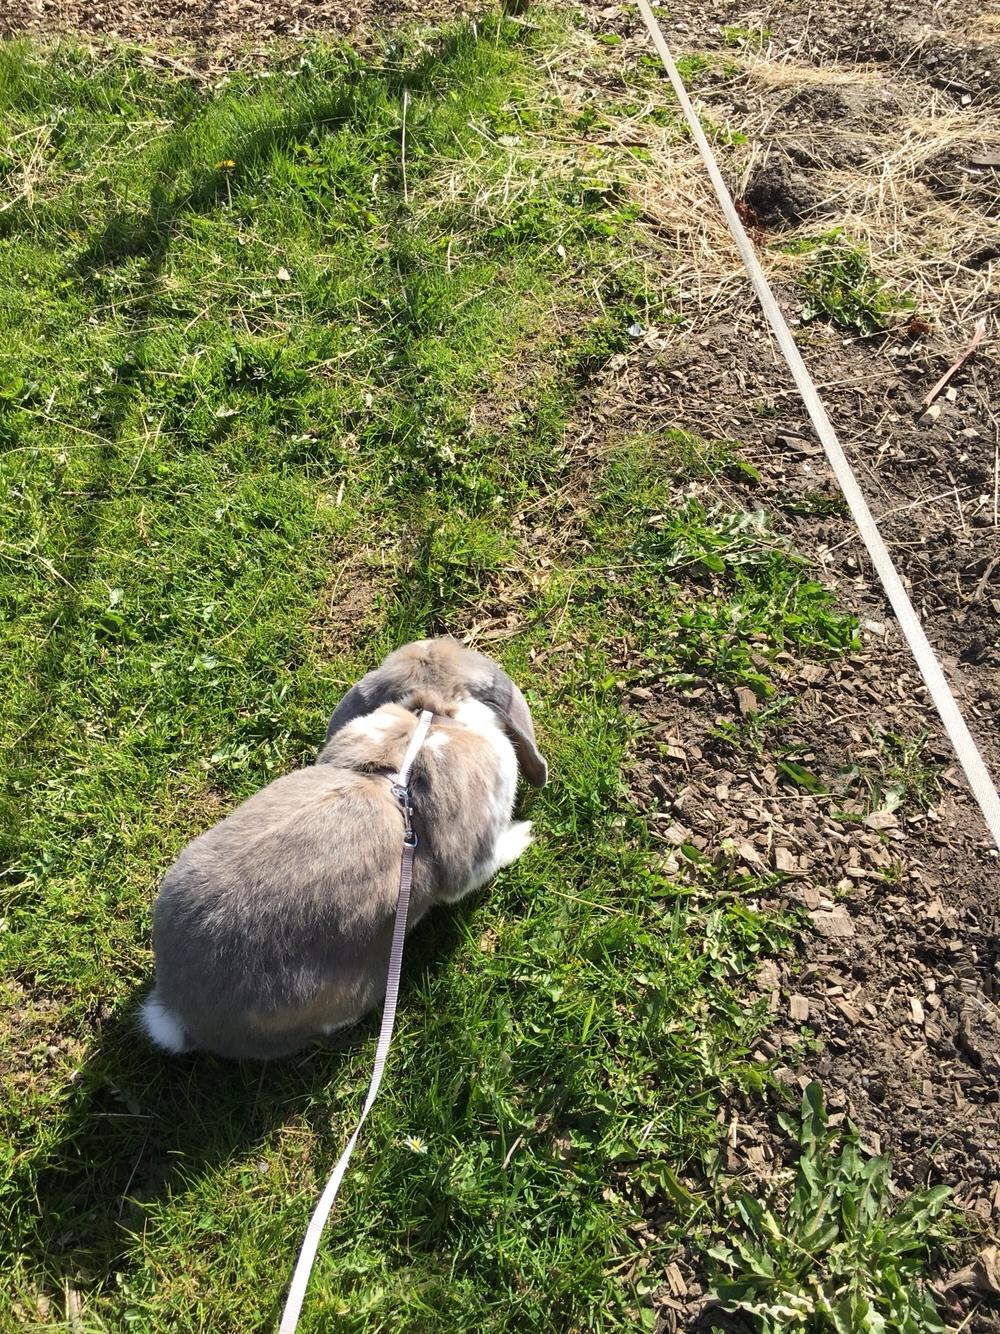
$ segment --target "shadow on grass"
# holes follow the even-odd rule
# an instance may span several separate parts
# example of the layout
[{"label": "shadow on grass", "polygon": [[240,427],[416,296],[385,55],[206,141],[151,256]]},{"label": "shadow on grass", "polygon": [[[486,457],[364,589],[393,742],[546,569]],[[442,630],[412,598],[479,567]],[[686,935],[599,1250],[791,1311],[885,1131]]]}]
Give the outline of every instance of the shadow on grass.
[{"label": "shadow on grass", "polygon": [[[39,707],[65,673],[66,649],[88,607],[87,593],[81,590],[90,574],[103,532],[106,505],[114,496],[126,429],[141,392],[145,346],[156,325],[155,305],[161,294],[161,281],[178,227],[185,217],[203,216],[231,202],[240,189],[239,179],[228,180],[218,170],[201,171],[189,187],[162,184],[153,188],[146,213],[114,211],[99,234],[75,261],[76,276],[101,301],[105,270],[141,257],[142,264],[128,318],[129,328],[118,364],[108,370],[109,388],[102,397],[103,412],[88,430],[102,441],[91,453],[92,469],[87,481],[85,503],[79,504],[61,539],[66,555],[56,597],[49,612],[50,633],[43,637],[43,646],[31,673],[35,699],[25,709],[41,722],[46,711]],[[237,151],[257,168],[247,184],[258,185],[257,176],[274,154],[311,128],[343,126],[347,117],[349,94],[315,106],[310,117],[290,125],[269,125],[240,140],[239,148],[220,146],[220,157]],[[182,175],[183,141],[178,146],[165,148],[161,171],[165,179]],[[31,748],[31,732],[22,737],[22,748]]]},{"label": "shadow on grass", "polygon": [[[473,39],[470,29],[463,27],[397,64],[367,67],[351,51],[342,52],[342,65],[326,68],[311,87],[289,79],[287,103],[266,104],[262,116],[250,95],[233,98],[230,106],[209,98],[195,108],[165,137],[152,169],[154,183],[145,209],[114,207],[71,268],[98,306],[108,303],[127,323],[120,357],[107,369],[101,414],[86,430],[99,440],[75,513],[67,514],[61,537],[61,580],[55,587],[39,651],[28,672],[23,707],[24,716],[34,720],[23,734],[17,751],[30,773],[37,731],[56,686],[73,667],[70,646],[82,620],[105,609],[92,606],[87,591],[105,528],[107,507],[126,473],[122,453],[130,423],[141,400],[146,347],[163,315],[157,310],[174,241],[185,221],[231,208],[240,195],[260,189],[277,156],[313,135],[328,135],[354,124],[362,134],[378,119],[381,97],[395,105],[407,88],[413,94],[435,88],[440,72],[459,59]],[[121,265],[139,263],[131,299],[123,303],[105,277]],[[396,168],[388,164],[383,172],[383,190],[392,189]],[[394,139],[399,127],[384,126],[385,138]],[[52,244],[64,244],[61,231]]]},{"label": "shadow on grass", "polygon": [[[256,188],[274,155],[311,130],[330,132],[346,124],[356,109],[350,71],[345,71],[345,86],[288,118],[289,123],[275,122],[213,144],[221,160],[238,153],[247,170],[230,178],[210,165],[191,167],[198,155],[189,142],[198,125],[183,123],[164,145],[155,170],[160,182],[151,191],[146,210],[112,209],[103,227],[72,265],[77,280],[87,288],[98,305],[107,297],[104,274],[135,259],[141,261],[132,304],[126,303],[128,327],[116,365],[109,367],[101,414],[86,429],[97,440],[75,510],[68,511],[59,537],[60,573],[32,661],[24,673],[20,702],[21,715],[27,722],[12,748],[11,765],[28,789],[36,782],[39,759],[51,745],[44,731],[58,705],[60,683],[79,668],[72,646],[88,619],[98,620],[105,606],[95,604],[88,586],[94,575],[107,521],[107,511],[120,484],[128,485],[128,467],[123,460],[130,420],[141,398],[145,346],[157,327],[157,305],[174,238],[185,217],[203,216],[230,205],[241,189]],[[35,850],[22,850],[15,817],[0,832],[0,861],[11,867]],[[21,876],[3,872],[0,881],[16,888]],[[48,754],[48,764],[59,763],[61,756]]]},{"label": "shadow on grass", "polygon": [[[201,1053],[172,1058],[153,1050],[136,1027],[136,1010],[149,984],[135,989],[99,1037],[80,1070],[57,1132],[44,1151],[23,1159],[11,1182],[23,1208],[14,1242],[25,1259],[36,1288],[61,1301],[65,1282],[113,1288],[118,1274],[127,1277],[134,1240],[146,1229],[150,1206],[194,1193],[203,1177],[242,1158],[252,1172],[287,1122],[304,1123],[313,1142],[288,1240],[291,1247],[304,1224],[326,1176],[342,1150],[350,1129],[331,1125],[331,1116],[358,1114],[362,1101],[354,1092],[346,1104],[337,1097],[336,1082],[347,1058],[360,1046],[374,1042],[381,1020],[377,1011],[353,1029],[277,1062],[228,1062]],[[431,913],[408,940],[399,1008],[419,1003],[420,981],[427,972],[445,966],[462,939],[462,906]],[[397,1047],[388,1064],[406,1059]]]}]

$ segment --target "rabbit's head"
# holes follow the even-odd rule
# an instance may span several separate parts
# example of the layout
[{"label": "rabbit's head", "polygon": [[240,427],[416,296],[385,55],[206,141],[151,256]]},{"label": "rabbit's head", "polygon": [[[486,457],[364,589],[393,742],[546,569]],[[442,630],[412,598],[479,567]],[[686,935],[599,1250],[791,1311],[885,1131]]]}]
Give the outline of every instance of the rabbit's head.
[{"label": "rabbit's head", "polygon": [[391,702],[409,709],[426,708],[445,714],[464,701],[473,698],[490,707],[498,715],[514,746],[522,773],[533,786],[542,787],[547,779],[547,765],[537,746],[531,714],[520,690],[496,663],[449,636],[413,642],[391,653],[378,668],[367,674],[341,701],[329,722],[326,743],[345,725]]}]

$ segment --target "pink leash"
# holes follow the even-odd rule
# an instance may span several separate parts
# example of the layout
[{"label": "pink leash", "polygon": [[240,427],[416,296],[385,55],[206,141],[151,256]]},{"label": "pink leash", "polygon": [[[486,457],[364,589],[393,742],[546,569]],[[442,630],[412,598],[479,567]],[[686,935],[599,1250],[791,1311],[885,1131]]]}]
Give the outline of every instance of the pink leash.
[{"label": "pink leash", "polygon": [[432,720],[432,713],[426,710],[421,713],[400,769],[392,780],[393,793],[400,805],[405,819],[400,871],[400,881],[381,1026],[369,1088],[357,1125],[325,1186],[308,1225],[299,1254],[280,1324],[278,1334],[295,1334],[309,1280],[324,1227],[332,1209],[362,1128],[376,1099],[382,1079],[394,1029],[415,851],[418,839],[412,825],[412,808],[409,789],[409,779],[413,764],[426,739]]}]

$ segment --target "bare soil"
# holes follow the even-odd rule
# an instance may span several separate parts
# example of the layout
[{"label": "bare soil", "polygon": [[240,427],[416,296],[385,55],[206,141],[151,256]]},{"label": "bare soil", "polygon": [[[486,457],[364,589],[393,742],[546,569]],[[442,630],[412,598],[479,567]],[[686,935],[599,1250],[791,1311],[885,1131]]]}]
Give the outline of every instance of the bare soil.
[{"label": "bare soil", "polygon": [[[897,628],[846,518],[784,515],[799,551],[828,550],[824,578],[862,619],[863,651],[821,668],[786,655],[777,690],[797,700],[789,722],[752,754],[718,739],[719,724],[745,722],[746,698],[704,685],[679,695],[625,655],[622,666],[643,679],[631,701],[648,725],[630,778],[634,799],[663,837],[668,868],[679,860],[669,849],[683,840],[714,854],[727,839],[735,841],[741,871],[782,871],[786,879],[769,906],[805,909],[814,925],[795,960],[763,969],[758,983],[775,1017],[759,1054],[781,1060],[777,1075],[791,1085],[821,1079],[832,1107],[852,1117],[872,1149],[892,1153],[902,1187],[949,1182],[988,1238],[1000,1229],[999,865]],[[697,345],[637,356],[621,369],[620,399],[630,404],[615,426],[649,429],[678,423],[748,441],[763,484],[732,488],[738,503],[792,504],[805,493],[834,495],[832,478],[794,397],[773,395],[783,377],[757,318],[747,318],[736,338],[730,325],[712,331]],[[964,531],[943,511],[910,508],[906,469],[898,486],[892,468],[875,473],[855,439],[853,453],[880,510],[901,509],[884,527],[925,615],[960,702],[996,770],[998,669],[995,598],[978,607],[979,578],[998,548],[995,528]],[[783,776],[779,763],[788,756],[833,789],[845,767],[877,768],[879,732],[913,739],[928,734],[923,760],[938,768],[940,785],[927,811],[912,806],[845,824],[841,798],[803,792]],[[783,1161],[788,1144],[749,1107],[732,1107],[729,1169],[758,1177]],[[812,352],[814,374],[863,384],[867,410],[875,412],[899,385],[892,371],[876,378],[865,350],[829,347],[829,360]],[[925,472],[934,469],[934,444],[905,417],[889,438],[887,454],[918,454]],[[975,1309],[969,1330],[1000,1329],[994,1294],[954,1294],[956,1322]],[[827,395],[836,422],[849,441],[857,428],[857,406],[847,393]],[[774,396],[776,414],[762,431],[744,403]],[[821,1040],[818,1055],[802,1055],[803,1030]],[[986,537],[986,555],[973,546],[978,535]]]},{"label": "bare soil", "polygon": [[[863,651],[822,669],[785,656],[780,686],[797,701],[787,727],[764,737],[759,754],[720,741],[719,722],[745,722],[746,700],[705,684],[682,694],[630,659],[627,635],[616,652],[633,685],[632,705],[649,725],[630,772],[633,799],[659,832],[667,865],[682,838],[711,851],[733,838],[745,869],[783,872],[774,902],[805,908],[813,923],[797,959],[763,968],[759,983],[775,1017],[759,1052],[790,1085],[821,1078],[831,1107],[854,1118],[871,1147],[892,1152],[902,1187],[946,1181],[988,1239],[1000,1231],[1000,864],[850,521],[835,509],[836,486],[746,285],[739,278],[678,329],[653,330],[603,376],[580,412],[577,443],[582,468],[621,433],[674,427],[742,442],[762,481],[727,483],[734,503],[772,508],[798,548],[815,556],[823,577],[862,621]],[[806,357],[969,723],[995,773],[1000,771],[1000,525],[997,508],[1000,384],[992,337],[956,376],[933,421],[922,420],[921,398],[970,337],[972,313],[995,319],[1000,265],[1000,172],[993,139],[1000,93],[1000,20],[971,0],[887,0],[705,5],[676,0],[663,27],[675,50],[727,49],[724,26],[758,26],[768,32],[770,74],[708,79],[698,98],[714,118],[747,134],[752,152],[726,157],[726,170],[754,204],[763,246],[801,223],[831,226],[843,211],[831,184],[840,171],[877,184],[888,137],[902,132],[916,92],[970,117],[971,130],[913,166],[928,203],[959,200],[970,223],[966,250],[952,228],[922,238],[941,308],[925,311],[934,329],[863,340],[818,322],[800,328]],[[318,31],[361,35],[402,22],[455,16],[451,6],[395,0],[312,3],[307,0],[137,0],[6,0],[0,32],[75,30],[166,44],[201,63],[276,36]],[[779,761],[789,754],[831,788],[846,765],[876,775],[880,760],[872,729],[928,740],[924,754],[937,769],[928,804],[845,823],[842,798],[803,791],[784,778]],[[750,1177],[766,1175],[788,1152],[784,1137],[758,1110],[730,1108],[729,1168]],[[984,1260],[941,1286],[952,1325],[975,1333],[1000,1329],[997,1281]],[[675,1282],[662,1293],[661,1328],[691,1328],[699,1316],[701,1287],[682,1255]],[[592,30],[624,38],[623,57],[649,47],[631,8],[589,0],[583,7]],[[511,633],[523,611],[514,591],[484,639]],[[778,290],[787,314],[798,324],[802,295],[788,284]],[[803,1055],[802,1028],[818,1038],[816,1052]],[[706,179],[698,206],[715,209]]]},{"label": "bare soil", "polygon": [[29,31],[50,37],[65,33],[117,38],[141,44],[147,43],[196,57],[199,66],[233,54],[252,51],[256,45],[277,38],[297,38],[310,33],[365,39],[379,32],[407,24],[436,22],[461,17],[465,8],[421,0],[265,0],[133,0],[123,3],[118,0],[6,0],[0,18],[0,36]]}]

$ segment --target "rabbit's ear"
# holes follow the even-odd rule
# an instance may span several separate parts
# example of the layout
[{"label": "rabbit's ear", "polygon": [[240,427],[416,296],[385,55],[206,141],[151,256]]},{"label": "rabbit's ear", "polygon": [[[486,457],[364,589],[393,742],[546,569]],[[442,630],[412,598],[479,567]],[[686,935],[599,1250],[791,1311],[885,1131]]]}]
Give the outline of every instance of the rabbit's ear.
[{"label": "rabbit's ear", "polygon": [[330,720],[326,736],[326,743],[340,730],[349,723],[374,711],[393,697],[393,683],[388,674],[379,668],[370,672],[347,693],[335,710]]},{"label": "rabbit's ear", "polygon": [[433,678],[441,672],[440,659],[447,664],[453,646],[461,648],[455,640],[419,640],[397,649],[350,690],[335,710],[329,724],[326,738],[327,742],[347,724],[374,711],[386,703],[398,701],[419,686],[440,684]]},{"label": "rabbit's ear", "polygon": [[547,779],[547,764],[537,746],[532,718],[524,696],[515,684],[500,667],[490,661],[491,675],[487,683],[470,685],[471,692],[479,699],[490,706],[501,716],[510,735],[522,770],[529,783],[536,787],[545,786]]}]

